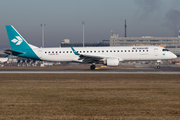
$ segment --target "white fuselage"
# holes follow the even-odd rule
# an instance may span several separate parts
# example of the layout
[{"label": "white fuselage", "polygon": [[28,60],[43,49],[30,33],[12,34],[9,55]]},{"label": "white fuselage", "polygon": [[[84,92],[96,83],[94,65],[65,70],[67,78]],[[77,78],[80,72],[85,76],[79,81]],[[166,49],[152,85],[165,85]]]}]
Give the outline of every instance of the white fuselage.
[{"label": "white fuselage", "polygon": [[[118,58],[120,62],[121,61],[134,60],[134,61],[139,60],[160,60],[173,59],[178,57],[173,53],[162,47],[154,46],[126,46],[122,47],[120,46],[118,47],[74,47],[74,48],[77,52],[81,54],[88,55],[100,56],[104,57],[104,60],[110,58]],[[70,47],[66,48],[34,48],[33,50],[40,59],[46,61],[51,61],[60,62],[65,61],[70,62],[74,61],[75,62],[82,62],[82,60],[79,60],[79,56],[75,55]]]}]

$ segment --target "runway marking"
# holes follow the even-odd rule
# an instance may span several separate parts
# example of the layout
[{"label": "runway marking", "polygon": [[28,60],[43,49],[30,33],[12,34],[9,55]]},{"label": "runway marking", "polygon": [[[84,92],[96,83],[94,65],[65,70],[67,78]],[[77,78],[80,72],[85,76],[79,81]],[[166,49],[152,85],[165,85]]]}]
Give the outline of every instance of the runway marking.
[{"label": "runway marking", "polygon": [[128,69],[155,69],[153,68],[125,68]]}]

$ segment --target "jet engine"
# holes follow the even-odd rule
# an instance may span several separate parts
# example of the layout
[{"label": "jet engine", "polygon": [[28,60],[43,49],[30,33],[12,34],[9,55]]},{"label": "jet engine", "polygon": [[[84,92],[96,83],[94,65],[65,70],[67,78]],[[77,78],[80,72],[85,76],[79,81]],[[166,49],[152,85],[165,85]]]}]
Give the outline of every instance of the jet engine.
[{"label": "jet engine", "polygon": [[110,58],[104,61],[104,63],[105,65],[110,66],[114,66],[114,67],[119,65],[119,59],[114,58],[116,59],[114,59]]}]

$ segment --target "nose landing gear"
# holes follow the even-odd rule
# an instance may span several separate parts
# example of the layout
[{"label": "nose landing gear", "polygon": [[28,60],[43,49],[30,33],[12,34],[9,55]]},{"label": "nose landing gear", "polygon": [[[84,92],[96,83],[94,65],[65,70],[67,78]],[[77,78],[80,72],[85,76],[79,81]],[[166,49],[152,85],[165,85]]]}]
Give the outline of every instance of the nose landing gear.
[{"label": "nose landing gear", "polygon": [[158,69],[162,68],[160,66],[161,60],[157,60],[157,69]]}]

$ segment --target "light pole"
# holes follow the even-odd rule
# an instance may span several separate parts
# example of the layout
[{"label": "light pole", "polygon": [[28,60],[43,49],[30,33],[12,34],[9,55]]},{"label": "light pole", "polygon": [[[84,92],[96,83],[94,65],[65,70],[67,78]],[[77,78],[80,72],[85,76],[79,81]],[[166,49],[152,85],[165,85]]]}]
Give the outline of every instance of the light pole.
[{"label": "light pole", "polygon": [[84,26],[85,22],[83,21],[82,20],[83,28],[83,48],[84,46]]},{"label": "light pole", "polygon": [[44,48],[44,28],[45,24],[43,23],[41,24],[42,30],[42,48]]}]

